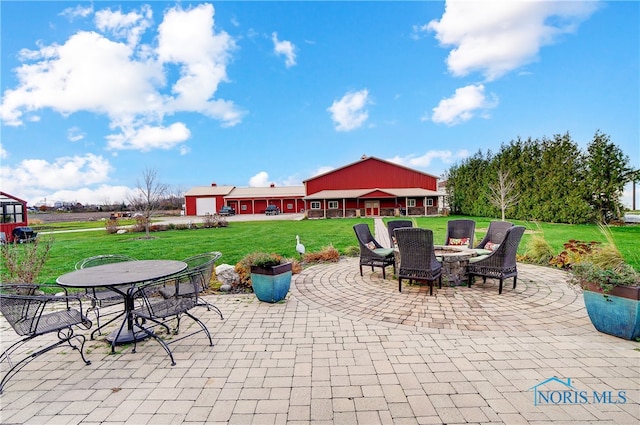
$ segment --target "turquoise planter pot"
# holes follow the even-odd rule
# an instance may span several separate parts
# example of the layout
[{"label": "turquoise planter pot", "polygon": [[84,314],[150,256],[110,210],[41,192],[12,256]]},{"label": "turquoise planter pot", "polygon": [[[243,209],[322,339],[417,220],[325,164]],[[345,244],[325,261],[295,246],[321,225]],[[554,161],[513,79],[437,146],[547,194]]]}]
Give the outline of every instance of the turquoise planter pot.
[{"label": "turquoise planter pot", "polygon": [[586,309],[589,316],[594,326],[598,331],[629,340],[634,340],[640,337],[640,300],[638,300],[640,292],[640,288],[633,288],[635,293],[629,297],[624,297],[611,294],[615,293],[615,287],[612,293],[606,294],[586,290],[583,292]]},{"label": "turquoise planter pot", "polygon": [[287,263],[281,265],[269,268],[251,267],[251,275],[252,287],[257,298],[261,301],[273,303],[283,300],[286,296],[289,290],[292,276],[292,267],[291,263]]}]

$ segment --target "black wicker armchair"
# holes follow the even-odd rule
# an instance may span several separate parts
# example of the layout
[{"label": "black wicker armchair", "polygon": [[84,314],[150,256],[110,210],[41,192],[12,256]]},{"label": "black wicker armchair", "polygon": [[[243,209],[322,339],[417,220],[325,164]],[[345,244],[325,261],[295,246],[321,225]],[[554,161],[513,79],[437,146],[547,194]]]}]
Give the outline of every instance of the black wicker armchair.
[{"label": "black wicker armchair", "polygon": [[400,228],[395,230],[395,235],[398,246],[400,257],[400,262],[398,274],[398,288],[401,293],[401,287],[402,279],[408,279],[412,281],[428,282],[430,290],[430,295],[433,295],[433,283],[437,278],[440,289],[442,286],[442,265],[436,258],[434,251],[433,233],[430,229],[416,228]]},{"label": "black wicker armchair", "polygon": [[413,227],[412,221],[408,220],[393,220],[388,222],[387,221],[387,226],[390,244],[390,248],[394,248],[394,243],[395,239],[394,230],[398,228]]},{"label": "black wicker armchair", "polygon": [[386,278],[385,269],[388,265],[393,265],[394,275],[396,270],[395,263],[395,256],[392,248],[384,248],[373,238],[368,225],[364,223],[360,223],[353,226],[360,248],[360,275],[363,276],[363,266],[371,266],[373,272],[374,267],[382,267],[383,280]]},{"label": "black wicker armchair", "polygon": [[[223,255],[219,252],[209,252],[190,257],[182,261],[188,264],[188,269],[200,272],[191,274],[191,275],[194,280],[194,287],[199,289],[200,294],[208,290],[213,273],[215,262],[218,259]],[[196,305],[205,307],[210,311],[212,309],[218,313],[222,321],[223,315],[219,308],[200,297],[199,297]]]},{"label": "black wicker armchair", "polygon": [[471,249],[473,246],[475,230],[475,221],[464,219],[458,219],[456,220],[449,220],[447,223],[447,231],[444,245],[449,245],[466,246]]},{"label": "black wicker armchair", "polygon": [[[83,350],[85,341],[84,335],[74,333],[74,326],[90,329],[91,322],[82,312],[82,302],[80,297],[67,295],[66,290],[60,287],[54,286],[60,293],[53,295],[37,295],[46,285],[18,284],[1,284],[0,289],[0,311],[16,333],[24,338],[14,343],[0,354],[0,361],[8,361],[9,369],[0,382],[0,395],[9,380],[33,359],[67,342],[72,349],[78,350],[83,361],[87,366],[91,363],[85,358]],[[26,356],[14,364],[10,357],[19,347],[33,339],[49,333],[57,333],[58,340],[48,345],[29,352]],[[71,341],[75,339],[79,343],[79,347]]]},{"label": "black wicker armchair", "polygon": [[[132,310],[132,316],[134,320],[134,327],[158,341],[170,357],[172,367],[176,364],[169,345],[200,332],[204,332],[209,340],[209,345],[213,347],[213,342],[209,331],[202,321],[190,313],[190,310],[198,305],[198,295],[200,291],[199,282],[203,281],[202,270],[192,269],[182,273],[147,283],[133,289],[133,298],[141,299],[142,305]],[[175,326],[172,331],[176,336],[179,332],[180,320],[184,314],[196,322],[202,328],[179,338],[168,341],[162,338],[154,331],[154,326],[149,323],[163,327],[168,334],[170,330],[168,324],[170,320],[175,320]],[[133,353],[137,347],[135,339]]]},{"label": "black wicker armchair", "polygon": [[525,230],[524,226],[513,226],[507,230],[501,243],[490,254],[484,255],[470,259],[467,269],[469,278],[468,285],[470,287],[474,281],[475,276],[482,276],[485,284],[487,277],[499,280],[499,294],[502,293],[504,279],[513,277],[513,289],[516,289],[517,277],[517,271],[516,256],[518,247]]},{"label": "black wicker armchair", "polygon": [[[100,323],[100,309],[103,308],[123,303],[124,299],[122,294],[106,288],[88,288],[86,291],[87,298],[91,301],[91,306],[87,307],[86,315],[88,316],[89,312],[93,310],[96,316],[96,323],[97,327],[91,334],[92,341],[96,333],[100,335],[103,328],[116,320],[124,314],[124,309],[113,313],[116,316],[102,325]],[[137,261],[135,258],[120,254],[106,254],[89,257],[77,262],[75,266],[76,270],[107,264],[131,261]]]},{"label": "black wicker armchair", "polygon": [[487,233],[485,236],[477,246],[475,246],[475,249],[485,249],[487,243],[500,244],[504,239],[507,231],[514,226],[512,223],[504,221],[492,221],[489,226]]}]

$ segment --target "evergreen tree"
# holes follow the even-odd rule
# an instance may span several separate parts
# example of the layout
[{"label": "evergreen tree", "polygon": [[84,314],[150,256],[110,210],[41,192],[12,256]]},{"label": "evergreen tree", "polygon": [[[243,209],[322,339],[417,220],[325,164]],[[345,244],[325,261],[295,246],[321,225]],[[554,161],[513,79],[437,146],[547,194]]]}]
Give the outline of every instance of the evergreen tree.
[{"label": "evergreen tree", "polygon": [[629,166],[629,158],[623,154],[620,148],[611,142],[609,136],[597,131],[588,147],[586,183],[588,188],[588,201],[597,213],[602,221],[608,222],[612,219],[622,217],[623,207],[620,200],[624,189],[624,185],[632,180],[634,172]]}]

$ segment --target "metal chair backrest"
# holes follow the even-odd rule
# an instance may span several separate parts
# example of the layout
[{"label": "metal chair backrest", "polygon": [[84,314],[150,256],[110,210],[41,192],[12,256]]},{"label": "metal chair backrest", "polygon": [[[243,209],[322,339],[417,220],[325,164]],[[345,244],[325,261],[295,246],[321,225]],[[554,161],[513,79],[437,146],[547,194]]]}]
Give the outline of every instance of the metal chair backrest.
[{"label": "metal chair backrest", "polygon": [[76,270],[107,264],[130,261],[137,261],[137,259],[126,255],[118,254],[107,254],[103,255],[100,255],[89,257],[79,261],[75,265]]},{"label": "metal chair backrest", "polygon": [[206,290],[209,286],[215,265],[215,261],[223,255],[219,252],[209,252],[189,257],[183,260],[187,265],[187,271],[195,270],[201,273],[194,273],[191,278],[198,279],[197,286],[200,292]]}]

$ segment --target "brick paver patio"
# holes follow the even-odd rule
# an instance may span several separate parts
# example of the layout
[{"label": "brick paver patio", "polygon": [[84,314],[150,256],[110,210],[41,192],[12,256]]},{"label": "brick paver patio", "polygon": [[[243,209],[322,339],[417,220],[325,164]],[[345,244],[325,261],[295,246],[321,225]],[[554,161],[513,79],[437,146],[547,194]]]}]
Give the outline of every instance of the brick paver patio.
[{"label": "brick paver patio", "polygon": [[[260,302],[252,295],[214,295],[206,297],[220,308],[226,317],[222,322],[214,311],[195,310],[210,328],[216,346],[210,348],[203,333],[172,345],[177,365],[171,368],[168,357],[155,341],[143,341],[135,354],[128,345],[112,356],[105,341],[90,341],[87,345],[90,365],[86,367],[72,350],[55,350],[36,359],[9,382],[1,399],[1,424],[178,424],[430,424],[503,423],[637,424],[640,420],[640,344],[595,332],[585,312],[581,296],[566,285],[564,272],[519,263],[520,276],[515,291],[509,282],[500,296],[495,281],[486,285],[437,289],[431,297],[425,287],[405,286],[399,294],[396,280],[381,278],[380,269],[359,275],[357,259],[344,259],[338,263],[311,267],[295,277],[286,303],[268,304]],[[3,348],[17,338],[3,319],[0,324]],[[535,391],[547,391],[550,402],[534,404]],[[580,391],[586,396],[571,403]],[[558,379],[535,387],[553,376]],[[563,393],[566,403],[556,402]],[[561,384],[569,379],[572,389]]]}]

